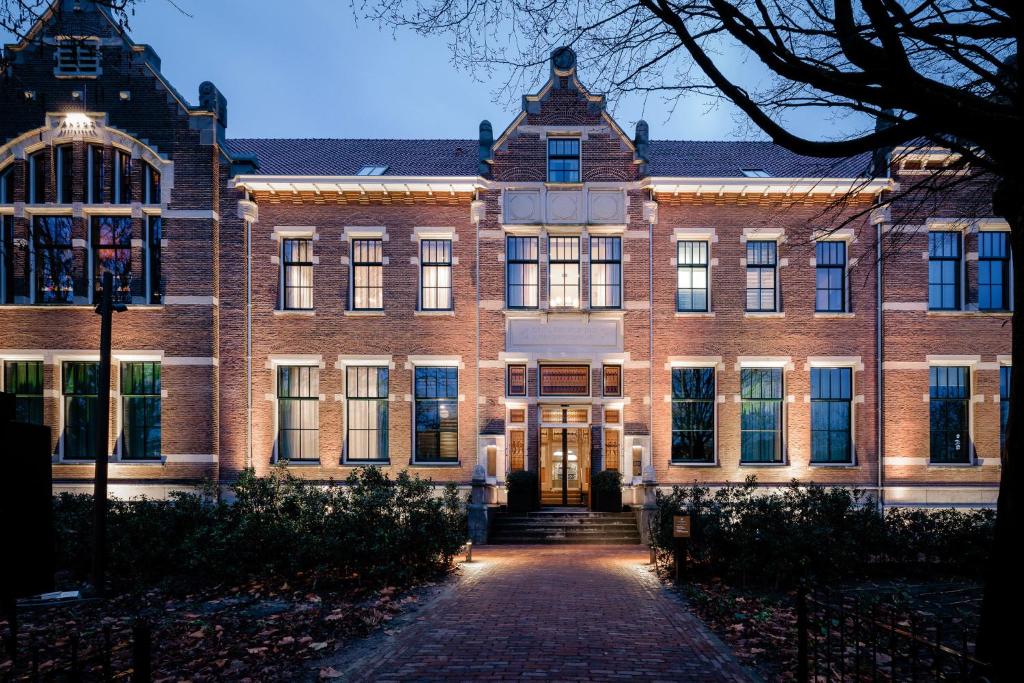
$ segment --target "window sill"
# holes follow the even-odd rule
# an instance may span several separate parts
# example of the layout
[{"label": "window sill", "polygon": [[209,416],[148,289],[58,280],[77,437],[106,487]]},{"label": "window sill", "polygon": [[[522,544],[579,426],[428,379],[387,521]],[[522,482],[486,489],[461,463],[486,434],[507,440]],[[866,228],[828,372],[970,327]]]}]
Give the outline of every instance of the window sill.
[{"label": "window sill", "polygon": [[959,316],[966,317],[989,317],[1002,318],[1013,315],[1013,311],[989,311],[967,310],[927,310],[926,315],[930,317],[955,317]]},{"label": "window sill", "polygon": [[166,459],[162,457],[158,459],[119,459],[111,460],[110,464],[133,466],[162,466],[166,464]]},{"label": "window sill", "polygon": [[[96,304],[80,303],[63,304],[19,303],[9,303],[7,304],[0,304],[0,309],[21,309],[44,310],[93,310]],[[137,310],[146,311],[159,311],[164,310],[165,304],[126,304],[128,312]]]},{"label": "window sill", "polygon": [[463,464],[460,462],[438,462],[434,463],[428,462],[411,462],[409,466],[419,468],[460,468]]},{"label": "window sill", "polygon": [[373,310],[345,310],[343,313],[344,316],[355,317],[384,317],[386,313],[382,310],[377,309]]},{"label": "window sill", "polygon": [[855,318],[856,313],[850,312],[833,312],[815,311],[814,318],[819,319],[850,319]]},{"label": "window sill", "polygon": [[320,467],[322,463],[318,460],[276,460],[273,464],[277,466],[294,467],[300,467],[304,468],[309,467]]},{"label": "window sill", "polygon": [[740,467],[774,468],[789,467],[789,462],[767,462],[763,463],[755,462],[742,462],[738,463]]},{"label": "window sill", "polygon": [[953,463],[934,463],[929,461],[926,466],[931,469],[943,469],[947,468],[954,469],[966,469],[978,467],[979,463],[975,462]]},{"label": "window sill", "polygon": [[276,317],[314,317],[317,312],[313,309],[275,309],[272,314]]},{"label": "window sill", "polygon": [[810,462],[808,465],[813,468],[842,468],[849,469],[858,467],[857,463],[853,463],[847,462],[843,463],[837,462],[838,463],[819,462]]},{"label": "window sill", "polygon": [[771,311],[762,312],[744,311],[744,318],[752,318],[754,319],[758,318],[777,319],[785,318],[785,312]]},{"label": "window sill", "polygon": [[677,311],[673,314],[678,318],[713,318],[717,315],[715,312],[701,311]]},{"label": "window sill", "polygon": [[339,463],[339,466],[344,467],[380,466],[389,466],[392,464],[390,460],[345,460]]},{"label": "window sill", "polygon": [[721,463],[715,462],[679,462],[669,461],[669,468],[710,468],[719,467]]},{"label": "window sill", "polygon": [[414,316],[423,317],[454,317],[455,314],[454,310],[414,310]]}]

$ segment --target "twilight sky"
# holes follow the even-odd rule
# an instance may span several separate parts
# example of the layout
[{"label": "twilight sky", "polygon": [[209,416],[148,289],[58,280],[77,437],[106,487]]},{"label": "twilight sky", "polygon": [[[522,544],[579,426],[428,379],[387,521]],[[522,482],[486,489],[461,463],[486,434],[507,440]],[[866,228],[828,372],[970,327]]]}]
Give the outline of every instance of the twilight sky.
[{"label": "twilight sky", "polygon": [[[141,0],[130,26],[134,41],[152,45],[161,57],[163,73],[190,102],[197,103],[199,82],[212,80],[228,99],[228,137],[476,138],[479,120],[489,118],[497,136],[518,111],[519,104],[496,103],[494,90],[500,82],[480,82],[479,75],[455,69],[443,38],[381,32],[372,24],[355,21],[348,2],[334,0],[174,0],[190,17],[175,9],[169,0]],[[673,110],[659,98],[634,97],[608,103],[619,124],[631,135],[639,117],[648,121],[653,139],[729,139],[761,137],[729,106],[709,110],[708,101],[695,96],[682,102]],[[800,134],[829,137],[830,124],[818,114],[793,123]],[[750,74],[757,67],[738,63],[734,67]],[[584,85],[588,82],[585,63],[579,72]],[[547,71],[537,74],[537,87],[547,78]]]}]

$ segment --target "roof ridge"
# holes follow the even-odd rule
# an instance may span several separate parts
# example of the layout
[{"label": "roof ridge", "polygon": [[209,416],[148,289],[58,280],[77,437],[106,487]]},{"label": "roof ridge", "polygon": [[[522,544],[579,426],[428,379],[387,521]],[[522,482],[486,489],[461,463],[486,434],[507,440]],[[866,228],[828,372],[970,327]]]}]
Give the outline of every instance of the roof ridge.
[{"label": "roof ridge", "polygon": [[476,142],[477,140],[473,138],[352,138],[330,137],[257,137],[232,138],[228,137],[228,141],[255,140],[260,141],[283,141],[294,142],[298,141],[315,142],[331,142],[335,141],[354,142],[385,141],[392,142]]}]

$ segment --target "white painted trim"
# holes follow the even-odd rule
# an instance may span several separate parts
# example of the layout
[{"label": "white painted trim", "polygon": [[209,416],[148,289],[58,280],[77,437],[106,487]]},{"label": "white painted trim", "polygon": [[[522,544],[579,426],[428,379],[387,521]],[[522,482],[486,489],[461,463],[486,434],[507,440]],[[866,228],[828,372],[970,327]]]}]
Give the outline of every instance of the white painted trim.
[{"label": "white painted trim", "polygon": [[162,457],[166,463],[215,463],[219,460],[215,454],[163,454]]},{"label": "white painted trim", "polygon": [[194,305],[219,306],[219,301],[217,297],[209,296],[165,296],[162,302],[166,305]]},{"label": "white painted trim", "polygon": [[781,368],[785,370],[793,370],[792,356],[737,356],[736,370],[748,368]]},{"label": "white painted trim", "polygon": [[219,360],[215,357],[183,357],[165,356],[162,362],[165,365],[209,366],[215,367],[219,366]]},{"label": "white painted trim", "polygon": [[[162,211],[161,215],[165,218],[180,219],[197,219],[195,220],[207,219],[219,221],[219,213],[214,210],[197,210],[175,209],[168,209]],[[101,210],[105,211],[105,208]]]}]

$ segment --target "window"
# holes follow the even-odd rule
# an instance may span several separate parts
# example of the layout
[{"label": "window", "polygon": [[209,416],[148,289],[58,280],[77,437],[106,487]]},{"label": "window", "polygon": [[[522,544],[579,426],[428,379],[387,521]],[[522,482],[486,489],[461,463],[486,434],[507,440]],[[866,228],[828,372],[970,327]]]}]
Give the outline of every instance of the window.
[{"label": "window", "polygon": [[14,288],[14,263],[13,216],[3,215],[0,219],[0,304],[12,303]]},{"label": "window", "polygon": [[152,165],[146,162],[144,166],[145,174],[144,203],[155,205],[161,203],[161,173]]},{"label": "window", "polygon": [[579,237],[549,237],[549,305],[554,308],[579,308],[580,288],[580,270]]},{"label": "window", "polygon": [[590,277],[591,283],[590,304],[591,308],[620,308],[622,304],[622,280],[621,237],[590,237]]},{"label": "window", "polygon": [[604,429],[604,469],[614,471],[619,471],[621,466],[621,432],[617,429]]},{"label": "window", "polygon": [[819,241],[816,245],[816,289],[815,310],[821,312],[845,312],[846,243],[839,241]]},{"label": "window", "polygon": [[740,170],[744,177],[758,178],[764,178],[771,177],[769,173],[763,169],[757,168],[746,168]]},{"label": "window", "polygon": [[969,431],[970,372],[968,367],[951,367],[942,366],[930,368],[930,462],[941,464],[970,462],[970,455],[968,447]]},{"label": "window", "polygon": [[622,365],[603,365],[603,395],[614,397],[622,396]]},{"label": "window", "polygon": [[279,366],[277,376],[278,428],[277,445],[277,460],[294,461],[317,461],[319,457],[319,401],[318,368],[311,366]]},{"label": "window", "polygon": [[33,232],[36,286],[36,301],[40,303],[72,303],[74,295],[74,280],[73,276],[74,264],[72,236],[72,218],[68,216],[35,216]]},{"label": "window", "polygon": [[313,272],[312,239],[282,239],[282,308],[288,310],[309,310],[313,308]]},{"label": "window", "polygon": [[746,293],[746,310],[753,312],[769,312],[777,310],[776,286],[777,243],[773,241],[748,241],[746,252],[747,256]]},{"label": "window", "polygon": [[41,204],[46,202],[46,185],[49,174],[46,152],[43,150],[32,154],[28,159],[28,170],[29,174],[28,181],[28,204]]},{"label": "window", "polygon": [[811,463],[852,463],[851,417],[852,397],[852,368],[811,368]]},{"label": "window", "polygon": [[715,411],[715,368],[673,368],[672,373],[672,441],[671,460],[675,463],[714,463]]},{"label": "window", "polygon": [[4,365],[4,392],[14,396],[15,404],[15,421],[43,425],[43,361],[6,361]]},{"label": "window", "polygon": [[383,308],[383,251],[381,239],[353,239],[352,243],[353,267],[353,310],[379,310]]},{"label": "window", "polygon": [[416,463],[458,462],[458,370],[454,367],[415,367],[415,453]]},{"label": "window", "polygon": [[98,301],[102,293],[103,274],[109,270],[113,276],[113,301],[121,303],[130,303],[132,298],[131,285],[132,219],[127,216],[93,216],[92,221],[92,244],[93,250],[94,300]]},{"label": "window", "polygon": [[525,431],[521,429],[515,429],[509,431],[509,463],[510,471],[515,472],[525,469],[526,452],[525,435]]},{"label": "window", "polygon": [[782,463],[782,415],[783,411],[782,382],[782,368],[741,368],[741,463]]},{"label": "window", "polygon": [[1005,447],[1010,408],[1010,393],[1012,366],[1000,366],[1000,447],[1002,451]]},{"label": "window", "polygon": [[77,39],[68,38],[59,40],[56,53],[57,64],[54,75],[61,76],[92,77],[99,75],[99,63],[100,57],[98,41],[93,39]]},{"label": "window", "polygon": [[88,148],[88,202],[95,204],[99,204],[104,203],[104,187],[106,176],[104,162],[104,151],[102,147],[97,145],[90,145]]},{"label": "window", "polygon": [[548,182],[557,183],[577,183],[581,182],[580,167],[580,140],[576,138],[549,138],[548,143]]},{"label": "window", "polygon": [[161,455],[161,363],[148,362],[125,362],[121,364],[122,425],[122,459],[131,460],[160,459]]},{"label": "window", "polygon": [[1010,278],[1010,256],[1007,232],[981,231],[979,235],[978,288],[978,309],[983,310],[1009,310],[1010,296],[1009,292]]},{"label": "window", "polygon": [[960,310],[961,249],[961,236],[960,232],[941,231],[929,233],[928,303],[931,310]]},{"label": "window", "polygon": [[0,172],[0,204],[13,204],[13,191],[14,187],[13,178],[13,163]]},{"label": "window", "polygon": [[346,419],[347,433],[346,461],[387,461],[389,456],[388,446],[389,430],[389,406],[388,402],[389,380],[388,367],[349,366],[346,372]]},{"label": "window", "polygon": [[68,204],[72,203],[72,195],[74,171],[73,164],[73,148],[71,144],[67,144],[56,147],[57,157],[57,167],[56,171],[57,189],[57,202],[64,204]]},{"label": "window", "polygon": [[132,200],[131,184],[132,172],[132,160],[129,152],[115,148],[114,153],[114,203],[119,204],[129,204]]},{"label": "window", "polygon": [[703,312],[708,310],[708,241],[678,241],[677,246],[677,286],[676,307],[679,312]]},{"label": "window", "polygon": [[538,304],[538,237],[515,237],[509,236],[506,241],[506,272],[507,296],[506,305],[510,308],[536,308]]},{"label": "window", "polygon": [[95,416],[98,400],[99,363],[94,361],[88,362],[63,362],[63,377],[62,386],[64,402],[64,427],[61,441],[63,458],[68,460],[85,459],[93,459],[95,435]]},{"label": "window", "polygon": [[389,166],[379,165],[374,166],[364,166],[355,174],[358,176],[376,176],[383,175],[387,170]]},{"label": "window", "polygon": [[590,396],[589,384],[590,374],[589,366],[583,365],[541,365],[539,370],[540,374],[540,396]]},{"label": "window", "polygon": [[422,310],[451,310],[453,305],[451,273],[452,265],[452,241],[447,239],[425,239],[420,242],[421,279],[420,305]]},{"label": "window", "polygon": [[162,304],[162,272],[161,268],[162,228],[162,220],[160,216],[150,216],[148,220],[147,247],[148,269],[148,302],[152,304]]},{"label": "window", "polygon": [[516,364],[507,366],[507,372],[506,391],[508,396],[527,396],[527,369],[525,364]]}]

